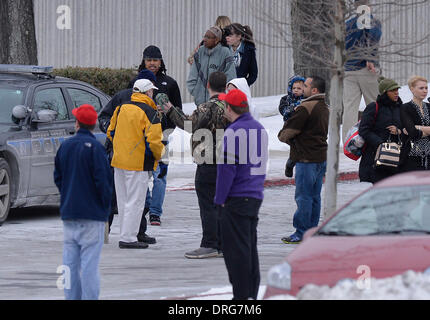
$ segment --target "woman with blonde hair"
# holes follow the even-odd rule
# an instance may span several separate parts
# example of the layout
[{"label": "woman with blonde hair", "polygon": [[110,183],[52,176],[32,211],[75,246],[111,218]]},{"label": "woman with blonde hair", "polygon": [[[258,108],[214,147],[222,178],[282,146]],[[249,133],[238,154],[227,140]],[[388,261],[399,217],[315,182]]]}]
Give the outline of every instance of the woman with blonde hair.
[{"label": "woman with blonde hair", "polygon": [[[218,16],[215,23],[215,26],[219,27],[222,31],[223,36],[222,34],[221,44],[224,46],[228,47],[226,39],[225,30],[227,26],[231,25],[231,21],[229,17],[227,16]],[[203,45],[203,39],[199,44],[193,51],[187,60],[191,66],[194,62],[194,56],[202,45]]]},{"label": "woman with blonde hair", "polygon": [[419,76],[413,76],[408,81],[408,85],[413,95],[413,97],[411,101],[401,106],[401,118],[404,128],[404,132],[407,136],[403,151],[403,163],[400,169],[401,171],[430,170],[430,104],[424,101],[428,94],[428,81],[426,78]]}]

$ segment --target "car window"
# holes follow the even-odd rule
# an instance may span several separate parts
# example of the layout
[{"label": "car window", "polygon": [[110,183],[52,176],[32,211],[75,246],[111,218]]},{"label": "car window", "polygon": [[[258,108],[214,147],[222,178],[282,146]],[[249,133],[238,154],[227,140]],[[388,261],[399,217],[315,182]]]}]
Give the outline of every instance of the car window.
[{"label": "car window", "polygon": [[326,233],[344,233],[354,235],[381,234],[386,233],[416,231],[430,232],[430,186],[412,186],[408,187],[378,188],[369,190],[356,199],[344,208],[338,213],[321,228],[319,232]]},{"label": "car window", "polygon": [[37,113],[42,110],[49,110],[56,111],[55,120],[59,121],[64,120],[68,120],[69,118],[67,107],[65,102],[64,97],[60,88],[49,88],[40,90],[35,93],[34,107],[34,111]]},{"label": "car window", "polygon": [[12,110],[14,106],[18,105],[22,105],[24,102],[24,90],[21,88],[4,87],[0,87],[0,123],[12,123]]},{"label": "car window", "polygon": [[84,104],[88,104],[93,105],[97,112],[101,111],[101,106],[100,99],[95,95],[87,91],[79,89],[71,88],[67,88],[75,108],[76,108]]}]

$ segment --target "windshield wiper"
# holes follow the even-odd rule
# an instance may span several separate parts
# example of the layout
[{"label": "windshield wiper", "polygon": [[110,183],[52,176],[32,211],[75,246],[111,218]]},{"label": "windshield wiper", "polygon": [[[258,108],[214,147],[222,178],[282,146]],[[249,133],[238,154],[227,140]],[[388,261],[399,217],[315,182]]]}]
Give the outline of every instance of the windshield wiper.
[{"label": "windshield wiper", "polygon": [[357,236],[354,234],[342,231],[319,231],[315,234],[320,235],[337,236]]},{"label": "windshield wiper", "polygon": [[411,232],[412,233],[419,233],[430,234],[430,232],[429,230],[415,229],[401,229],[403,230],[398,230],[382,231],[366,234],[365,235],[375,235],[394,234],[398,234]]}]

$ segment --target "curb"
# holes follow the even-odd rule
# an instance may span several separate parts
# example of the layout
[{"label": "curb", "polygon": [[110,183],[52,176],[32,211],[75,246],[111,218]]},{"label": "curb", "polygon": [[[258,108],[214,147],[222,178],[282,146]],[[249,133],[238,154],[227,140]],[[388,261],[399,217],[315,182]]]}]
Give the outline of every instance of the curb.
[{"label": "curb", "polygon": [[[295,179],[293,178],[279,178],[281,179],[274,178],[270,178],[272,179],[267,179],[264,184],[265,189],[266,188],[277,187],[282,186],[295,185]],[[359,176],[357,171],[354,171],[350,172],[343,172],[338,174],[338,181],[347,181],[358,180]],[[195,189],[196,188],[192,185],[188,185],[183,187],[167,189],[166,191],[194,191]]]}]

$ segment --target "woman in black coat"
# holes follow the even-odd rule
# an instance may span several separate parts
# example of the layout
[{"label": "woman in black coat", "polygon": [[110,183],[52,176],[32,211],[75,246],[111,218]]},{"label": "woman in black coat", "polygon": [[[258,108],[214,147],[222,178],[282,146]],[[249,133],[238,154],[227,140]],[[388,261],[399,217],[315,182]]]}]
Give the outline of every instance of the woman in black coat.
[{"label": "woman in black coat", "polygon": [[378,146],[389,139],[397,142],[401,133],[402,125],[400,113],[400,107],[402,103],[398,93],[399,85],[394,81],[390,79],[383,79],[379,84],[379,94],[376,101],[369,104],[364,111],[360,122],[359,131],[360,136],[364,139],[366,143],[362,152],[362,156],[359,167],[359,175],[360,181],[375,183],[398,172],[398,168],[379,167],[375,167],[374,162],[375,157]]},{"label": "woman in black coat", "polygon": [[408,80],[409,87],[413,95],[413,99],[409,102],[401,106],[401,117],[403,125],[407,134],[407,139],[404,146],[404,158],[405,160],[400,169],[401,171],[430,170],[430,104],[423,101],[428,95],[428,82],[426,78],[415,76]]},{"label": "woman in black coat", "polygon": [[238,23],[234,23],[225,28],[226,40],[232,51],[235,63],[237,78],[245,78],[250,87],[256,80],[258,75],[258,68],[256,58],[256,49],[253,38],[253,34],[249,26],[244,26]]}]

